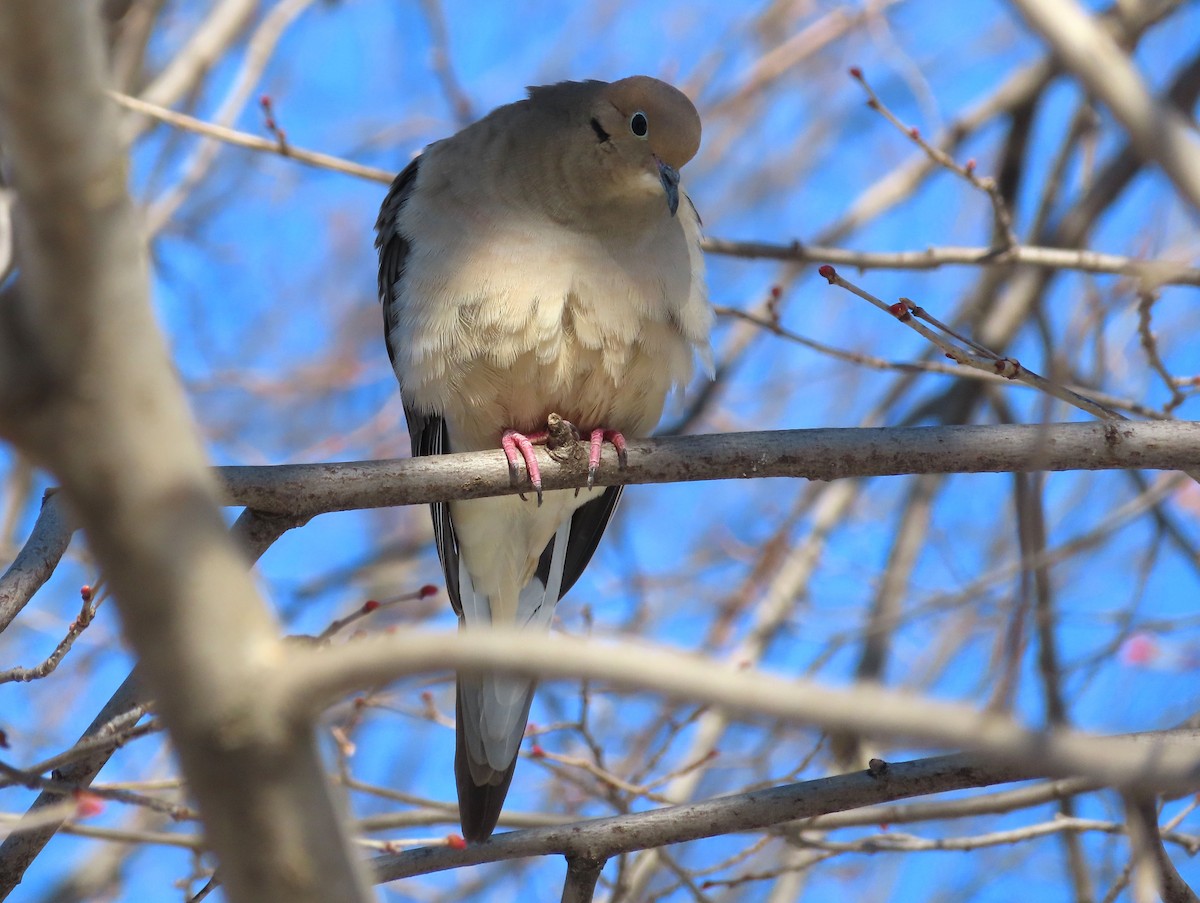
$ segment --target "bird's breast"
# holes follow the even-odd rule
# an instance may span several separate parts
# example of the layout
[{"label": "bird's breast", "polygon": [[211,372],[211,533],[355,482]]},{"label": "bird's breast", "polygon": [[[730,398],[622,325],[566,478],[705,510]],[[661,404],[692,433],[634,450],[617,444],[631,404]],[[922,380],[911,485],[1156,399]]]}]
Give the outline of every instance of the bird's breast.
[{"label": "bird's breast", "polygon": [[393,346],[398,350],[395,365],[408,402],[444,414],[457,449],[494,447],[501,430],[511,428],[529,432],[544,428],[547,415],[554,411],[584,430],[600,427],[644,436],[658,421],[671,384],[683,384],[690,375],[693,347],[676,327],[675,311],[687,304],[690,287],[685,279],[674,285],[664,274],[689,271],[648,248],[637,254],[617,253],[600,243],[560,229],[509,228],[484,230],[485,240],[414,244],[394,305]]}]

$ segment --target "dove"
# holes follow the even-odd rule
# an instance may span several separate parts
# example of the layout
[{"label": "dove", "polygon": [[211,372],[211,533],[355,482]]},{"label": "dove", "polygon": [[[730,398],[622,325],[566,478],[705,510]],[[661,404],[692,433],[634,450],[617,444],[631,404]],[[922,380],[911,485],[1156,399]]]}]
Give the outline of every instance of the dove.
[{"label": "dove", "polygon": [[[386,345],[399,385],[414,456],[502,448],[515,486],[523,469],[536,498],[519,495],[432,504],[435,541],[450,600],[464,631],[498,626],[534,631],[548,630],[557,603],[579,579],[616,507],[622,487],[593,487],[604,443],[612,443],[624,467],[626,437],[644,437],[657,425],[669,392],[688,383],[698,358],[711,374],[711,307],[707,299],[698,215],[680,184],[680,170],[700,148],[701,124],[696,108],[681,91],[655,78],[636,76],[615,81],[563,82],[529,89],[527,98],[504,106],[424,150],[397,176],[383,202],[375,229]],[[461,672],[457,679],[455,772],[463,837],[475,843],[492,835],[511,783],[536,684],[531,678]],[[551,414],[563,418],[588,451],[588,488],[544,492],[534,446],[546,441]]]}]

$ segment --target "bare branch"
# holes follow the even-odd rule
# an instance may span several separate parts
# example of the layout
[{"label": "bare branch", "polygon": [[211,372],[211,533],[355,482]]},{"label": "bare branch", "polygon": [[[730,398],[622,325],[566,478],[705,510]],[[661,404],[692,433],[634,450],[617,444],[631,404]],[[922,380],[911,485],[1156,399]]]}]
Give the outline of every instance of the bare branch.
[{"label": "bare branch", "polygon": [[1133,63],[1103,27],[1074,0],[1011,0],[1027,21],[1051,46],[1060,60],[1081,79],[1088,91],[1106,104],[1125,128],[1142,158],[1158,163],[1184,199],[1200,212],[1200,141],[1184,117],[1175,109],[1158,101],[1147,88]]},{"label": "bare branch", "polygon": [[[243,62],[232,85],[219,106],[214,118],[219,126],[229,127],[244,107],[279,41],[288,26],[310,6],[313,0],[278,0],[255,30],[249,42]],[[150,234],[156,233],[166,224],[195,188],[206,176],[222,145],[216,141],[207,140],[200,142],[183,165],[183,174],[178,182],[150,205],[145,214],[145,227]],[[287,156],[287,143],[276,140],[276,145],[280,155]]]},{"label": "bare branch", "polygon": [[388,185],[395,178],[395,173],[359,164],[330,155],[303,149],[289,143],[285,149],[281,149],[279,142],[211,123],[114,91],[109,91],[109,96],[128,109],[157,119],[179,128],[216,139],[232,145],[286,157],[314,167],[347,174]]},{"label": "bare branch", "polygon": [[1196,770],[1200,763],[1199,731],[1171,732],[1171,743],[1158,740],[1102,738],[1067,729],[1031,731],[1005,716],[870,686],[838,691],[813,682],[724,667],[659,646],[623,639],[620,646],[558,635],[550,636],[498,629],[457,633],[405,630],[329,648],[288,648],[292,662],[262,686],[262,694],[296,717],[312,713],[347,692],[414,674],[452,669],[468,672],[490,670],[527,677],[603,680],[620,687],[654,690],[675,699],[698,701],[744,716],[755,714],[887,738],[977,750],[991,758],[1054,776],[1082,775],[1117,786],[1186,791],[1198,787]]},{"label": "bare branch", "polygon": [[[28,867],[58,830],[64,819],[74,812],[74,805],[67,812],[62,809],[63,794],[50,791],[42,791],[18,824],[0,846],[0,898],[4,897],[19,883]],[[120,686],[82,735],[78,744],[88,748],[90,753],[61,767],[58,774],[63,780],[77,786],[85,786],[90,783],[109,758],[114,747],[105,741],[111,736],[113,724],[126,725],[131,717],[135,722],[143,709],[139,700],[142,694],[134,675],[130,675]]]},{"label": "bare branch", "polygon": [[990,177],[979,177],[974,160],[961,165],[942,149],[926,141],[917,127],[905,124],[883,103],[867,81],[861,70],[856,67],[850,70],[850,74],[862,85],[868,96],[868,106],[880,113],[885,119],[914,142],[934,163],[959,177],[988,197],[992,205],[996,232],[1003,241],[1001,247],[1013,247],[1018,243],[1013,225],[1011,213],[1000,191],[997,179]]},{"label": "bare branch", "polygon": [[193,31],[190,39],[183,49],[172,57],[171,62],[143,92],[143,99],[149,103],[165,106],[170,105],[189,92],[194,91],[198,82],[221,57],[252,21],[258,6],[257,0],[220,0],[211,10],[206,18]]},{"label": "bare branch", "polygon": [[861,269],[930,270],[952,265],[995,267],[1019,264],[1043,268],[1130,276],[1150,286],[1178,284],[1200,286],[1200,269],[1185,264],[1162,260],[1142,260],[1085,249],[1044,247],[1018,244],[1005,249],[983,248],[935,247],[922,250],[891,252],[876,252],[808,245],[797,242],[787,245],[753,242],[735,242],[709,237],[704,243],[705,250],[711,253],[749,259],[773,259],[805,264],[831,263]]},{"label": "bare branch", "polygon": [[590,903],[593,899],[596,885],[605,863],[604,859],[594,859],[587,857],[569,856],[567,872],[561,899],[562,903]]},{"label": "bare branch", "polygon": [[46,493],[33,531],[18,555],[0,579],[0,632],[1,634],[37,591],[51,576],[69,545],[73,531],[64,511],[65,500],[58,492]]},{"label": "bare branch", "polygon": [[378,857],[374,862],[377,881],[387,881],[467,865],[552,854],[602,859],[625,853],[737,831],[760,830],[799,819],[816,819],[825,814],[915,796],[1024,780],[1046,774],[1036,763],[1029,766],[999,765],[969,754],[959,754],[890,764],[881,775],[863,771],[676,806],[561,826],[529,829],[494,836],[488,841],[459,850],[443,847],[429,847]]},{"label": "bare branch", "polygon": [[0,386],[0,429],[57,475],[113,588],[125,630],[176,745],[192,790],[201,802],[209,840],[219,856],[232,900],[363,900],[369,894],[350,850],[310,732],[299,725],[282,725],[254,697],[259,675],[276,661],[282,642],[216,509],[216,489],[148,301],[145,246],[126,188],[127,161],[118,138],[116,108],[105,98],[105,55],[94,7],[67,0],[47,0],[34,10],[24,6],[0,6],[0,124],[19,202],[16,223],[21,280],[20,305],[21,341],[6,335],[9,348],[22,347],[20,385],[11,363]]},{"label": "bare branch", "polygon": [[[699,435],[628,442],[628,467],[619,470],[615,452],[607,448],[595,484],[612,485],[783,477],[826,481],[854,477],[908,474],[1098,470],[1136,468],[1177,470],[1200,465],[1200,424],[1178,421],[893,428],[825,429]],[[503,453],[498,450],[399,460],[218,468],[229,501],[263,512],[300,517],[335,511],[385,507],[528,492],[527,482],[511,486]],[[540,448],[536,449],[546,490],[581,488],[587,483],[586,464],[571,460],[557,461]]]}]

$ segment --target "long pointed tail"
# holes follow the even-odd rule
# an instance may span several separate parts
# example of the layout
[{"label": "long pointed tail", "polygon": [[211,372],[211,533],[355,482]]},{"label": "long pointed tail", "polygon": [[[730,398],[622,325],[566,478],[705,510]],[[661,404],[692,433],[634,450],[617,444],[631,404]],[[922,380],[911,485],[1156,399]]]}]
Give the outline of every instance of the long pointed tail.
[{"label": "long pointed tail", "polygon": [[457,686],[456,715],[457,720],[455,769],[462,834],[467,841],[476,842],[487,839],[495,828],[514,773],[520,745],[528,719],[535,683],[527,679],[492,676],[481,677],[460,675]]}]

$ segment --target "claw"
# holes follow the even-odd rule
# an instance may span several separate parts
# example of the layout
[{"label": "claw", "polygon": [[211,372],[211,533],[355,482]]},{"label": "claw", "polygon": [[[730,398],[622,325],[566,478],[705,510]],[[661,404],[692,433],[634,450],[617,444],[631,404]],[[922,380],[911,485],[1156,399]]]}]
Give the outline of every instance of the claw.
[{"label": "claw", "polygon": [[590,435],[590,443],[588,463],[588,475],[587,488],[592,490],[599,467],[603,443],[608,440],[614,447],[617,453],[619,469],[625,469],[627,462],[627,452],[625,439],[621,432],[615,430],[593,429]]},{"label": "claw", "polygon": [[[528,435],[508,428],[501,436],[501,446],[507,459],[511,484],[516,485],[519,478],[519,462],[523,461],[530,482],[536,494],[538,507],[542,505],[543,499],[542,479],[533,446],[535,442],[544,442],[548,436],[545,431]],[[523,500],[527,499],[523,492],[518,495]]]}]

